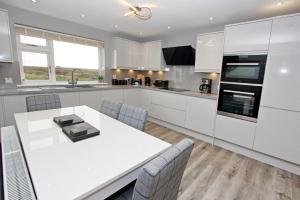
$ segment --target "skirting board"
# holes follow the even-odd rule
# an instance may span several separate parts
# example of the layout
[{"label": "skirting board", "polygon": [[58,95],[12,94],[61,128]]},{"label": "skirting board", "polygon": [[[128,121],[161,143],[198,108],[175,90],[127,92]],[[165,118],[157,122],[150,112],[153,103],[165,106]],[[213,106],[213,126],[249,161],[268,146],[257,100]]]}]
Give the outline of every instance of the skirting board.
[{"label": "skirting board", "polygon": [[200,140],[205,142],[210,143],[220,147],[240,154],[245,156],[273,166],[282,169],[300,176],[300,166],[268,155],[249,149],[230,143],[216,138],[215,138],[214,142],[212,136],[205,135],[185,128],[177,126],[161,120],[154,118],[150,117],[147,119],[151,122],[153,122],[165,127],[169,128],[175,131],[182,133],[186,135]]}]

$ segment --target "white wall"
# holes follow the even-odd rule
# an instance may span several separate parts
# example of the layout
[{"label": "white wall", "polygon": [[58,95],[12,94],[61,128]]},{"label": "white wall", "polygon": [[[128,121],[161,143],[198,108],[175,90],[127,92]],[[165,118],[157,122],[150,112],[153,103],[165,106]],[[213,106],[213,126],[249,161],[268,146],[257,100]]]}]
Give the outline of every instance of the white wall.
[{"label": "white wall", "polygon": [[28,11],[14,7],[12,7],[2,3],[0,3],[0,8],[8,10],[10,23],[10,27],[12,38],[13,53],[13,57],[14,63],[12,64],[4,63],[0,63],[0,84],[2,79],[6,76],[10,76],[14,78],[14,83],[20,83],[20,75],[18,61],[15,32],[14,24],[20,24],[39,28],[58,32],[75,35],[88,38],[104,41],[105,45],[105,53],[106,67],[110,67],[111,63],[111,43],[112,37],[117,36],[134,40],[139,41],[139,38],[129,36],[125,34],[119,33],[113,33],[91,27],[60,19]]}]

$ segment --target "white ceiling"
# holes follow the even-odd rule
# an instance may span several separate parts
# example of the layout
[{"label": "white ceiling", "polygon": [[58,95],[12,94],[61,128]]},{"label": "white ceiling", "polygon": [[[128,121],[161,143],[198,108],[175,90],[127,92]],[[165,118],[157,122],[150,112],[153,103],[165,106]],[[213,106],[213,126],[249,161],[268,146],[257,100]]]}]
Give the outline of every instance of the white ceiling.
[{"label": "white ceiling", "polygon": [[[38,0],[38,3],[34,3],[30,0],[0,0],[6,4],[35,12],[67,20],[113,32],[123,32],[134,36],[143,37],[151,37],[159,35],[164,35],[187,30],[205,28],[256,19],[291,13],[300,12],[300,0],[282,0],[282,6],[277,6],[278,0],[127,0],[134,5],[141,4],[146,4],[150,3],[156,5],[153,9],[153,17],[147,21],[143,21],[133,17],[124,17],[124,13],[128,12],[128,8],[119,0]],[[86,14],[85,18],[81,18],[81,14]],[[215,19],[211,22],[209,19],[211,16]],[[117,23],[118,28],[114,28]],[[166,27],[171,26],[170,30]]]}]

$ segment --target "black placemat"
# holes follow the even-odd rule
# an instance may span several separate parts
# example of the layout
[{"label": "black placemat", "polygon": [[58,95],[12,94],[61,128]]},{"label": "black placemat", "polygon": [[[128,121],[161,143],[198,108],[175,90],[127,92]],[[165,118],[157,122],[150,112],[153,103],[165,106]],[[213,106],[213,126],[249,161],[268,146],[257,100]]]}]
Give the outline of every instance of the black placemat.
[{"label": "black placemat", "polygon": [[100,131],[88,123],[86,122],[82,123],[69,126],[66,126],[62,128],[63,132],[69,137],[69,139],[75,142],[89,138],[96,136],[100,134]]},{"label": "black placemat", "polygon": [[74,114],[70,114],[72,115],[67,115],[55,117],[54,116],[53,121],[61,127],[69,126],[72,125],[82,123],[85,121],[78,116]]}]

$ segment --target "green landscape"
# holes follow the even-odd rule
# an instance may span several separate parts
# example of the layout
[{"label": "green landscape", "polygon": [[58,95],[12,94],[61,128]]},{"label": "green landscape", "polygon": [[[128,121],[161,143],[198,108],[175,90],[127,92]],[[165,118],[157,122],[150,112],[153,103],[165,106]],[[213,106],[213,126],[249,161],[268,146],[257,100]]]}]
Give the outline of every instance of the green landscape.
[{"label": "green landscape", "polygon": [[[25,68],[24,66],[25,79],[28,80],[49,80],[49,75],[48,68],[42,67],[30,67],[26,66]],[[94,69],[81,69],[80,68],[81,72],[76,71],[75,73],[74,71],[74,78],[79,80],[80,81],[89,81],[96,80],[96,78],[98,74],[98,70]],[[72,68],[70,68],[56,67],[55,72],[57,81],[66,81],[71,80]]]}]

